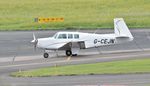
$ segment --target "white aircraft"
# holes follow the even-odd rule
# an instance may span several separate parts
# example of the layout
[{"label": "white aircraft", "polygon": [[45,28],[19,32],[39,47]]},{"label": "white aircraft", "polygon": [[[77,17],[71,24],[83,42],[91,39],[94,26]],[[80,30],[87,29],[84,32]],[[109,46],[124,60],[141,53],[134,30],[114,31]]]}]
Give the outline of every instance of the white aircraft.
[{"label": "white aircraft", "polygon": [[78,53],[80,49],[84,49],[98,47],[102,46],[111,45],[127,42],[132,41],[134,38],[128,28],[123,19],[124,18],[115,18],[114,21],[114,33],[110,34],[99,34],[91,33],[73,32],[57,32],[53,37],[43,38],[36,39],[35,35],[33,33],[33,37],[34,39],[30,42],[34,44],[35,48],[37,47],[41,49],[44,49],[44,55],[43,53],[44,58],[48,58],[49,56],[47,50],[65,50],[67,56],[76,56]]}]

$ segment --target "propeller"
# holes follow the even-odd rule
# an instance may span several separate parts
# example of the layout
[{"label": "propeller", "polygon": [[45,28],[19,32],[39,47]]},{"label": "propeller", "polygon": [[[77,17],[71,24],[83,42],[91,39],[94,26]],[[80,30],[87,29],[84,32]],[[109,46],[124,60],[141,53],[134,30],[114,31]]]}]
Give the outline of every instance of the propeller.
[{"label": "propeller", "polygon": [[34,50],[36,51],[38,40],[36,38],[34,32],[33,35],[33,40],[31,42],[34,46]]}]

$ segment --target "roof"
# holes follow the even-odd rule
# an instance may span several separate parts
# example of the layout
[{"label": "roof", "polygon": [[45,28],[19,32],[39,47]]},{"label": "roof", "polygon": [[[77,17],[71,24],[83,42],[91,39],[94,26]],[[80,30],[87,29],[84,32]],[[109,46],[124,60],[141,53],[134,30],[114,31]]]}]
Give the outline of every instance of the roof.
[{"label": "roof", "polygon": [[57,34],[79,34],[81,32],[71,32],[67,31],[63,31],[61,32],[57,32]]}]

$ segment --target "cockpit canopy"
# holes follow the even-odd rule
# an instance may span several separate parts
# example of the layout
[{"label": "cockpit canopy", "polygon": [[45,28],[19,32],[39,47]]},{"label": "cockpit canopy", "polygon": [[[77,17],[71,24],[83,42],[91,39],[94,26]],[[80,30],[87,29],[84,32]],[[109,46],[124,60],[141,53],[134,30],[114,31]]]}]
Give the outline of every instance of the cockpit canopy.
[{"label": "cockpit canopy", "polygon": [[59,32],[57,33],[53,36],[55,39],[79,39],[79,33],[75,32]]}]

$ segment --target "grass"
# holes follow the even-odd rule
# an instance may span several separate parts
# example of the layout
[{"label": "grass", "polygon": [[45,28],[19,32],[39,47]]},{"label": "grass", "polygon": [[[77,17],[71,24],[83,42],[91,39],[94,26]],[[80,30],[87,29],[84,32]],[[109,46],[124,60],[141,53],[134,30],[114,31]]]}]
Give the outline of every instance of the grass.
[{"label": "grass", "polygon": [[[92,28],[90,29],[97,28],[113,28],[113,18],[118,17],[123,17],[127,23],[130,28],[135,28],[150,27],[150,0],[1,0],[0,3],[0,30],[36,30],[40,28],[45,29],[64,29],[85,28]],[[34,22],[34,18],[38,18],[36,17],[62,17],[65,19],[64,22],[59,22],[43,23],[41,24]]]},{"label": "grass", "polygon": [[33,77],[50,76],[67,75],[74,75],[91,74],[120,74],[137,73],[150,73],[150,59],[140,59],[138,60],[134,60],[120,61],[108,62],[100,63],[88,64],[74,65],[66,66],[50,67],[38,69],[35,69],[27,71],[23,71],[12,73],[11,76],[22,77]]}]

